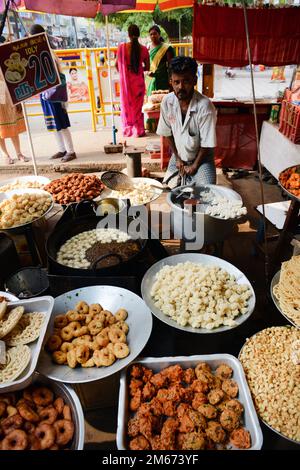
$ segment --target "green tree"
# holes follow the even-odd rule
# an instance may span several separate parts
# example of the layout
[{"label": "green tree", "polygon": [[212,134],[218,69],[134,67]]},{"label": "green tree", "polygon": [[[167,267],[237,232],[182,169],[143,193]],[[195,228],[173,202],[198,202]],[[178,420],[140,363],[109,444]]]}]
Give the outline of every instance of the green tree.
[{"label": "green tree", "polygon": [[[119,13],[110,15],[109,18],[110,23],[114,24],[119,28],[123,30],[127,30],[129,25],[133,23],[138,25],[141,31],[141,36],[147,36],[151,25],[156,24],[162,28],[162,32],[172,41],[178,41],[179,39],[192,34],[192,28],[193,8],[187,8],[179,9],[168,12],[161,12],[157,6],[153,13],[141,13],[137,12],[129,13]],[[98,14],[95,20],[99,23],[103,23],[104,19],[102,15]]]}]

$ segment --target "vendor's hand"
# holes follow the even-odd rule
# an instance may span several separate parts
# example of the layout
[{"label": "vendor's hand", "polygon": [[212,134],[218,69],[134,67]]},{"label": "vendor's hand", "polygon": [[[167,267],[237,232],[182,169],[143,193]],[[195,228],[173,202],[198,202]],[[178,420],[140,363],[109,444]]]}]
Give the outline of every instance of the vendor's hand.
[{"label": "vendor's hand", "polygon": [[176,157],[176,167],[181,175],[183,175],[184,171],[184,164],[182,160],[181,161],[180,157]]},{"label": "vendor's hand", "polygon": [[185,166],[184,167],[184,174],[188,176],[192,176],[197,173],[198,167],[196,165],[192,164],[193,165]]}]

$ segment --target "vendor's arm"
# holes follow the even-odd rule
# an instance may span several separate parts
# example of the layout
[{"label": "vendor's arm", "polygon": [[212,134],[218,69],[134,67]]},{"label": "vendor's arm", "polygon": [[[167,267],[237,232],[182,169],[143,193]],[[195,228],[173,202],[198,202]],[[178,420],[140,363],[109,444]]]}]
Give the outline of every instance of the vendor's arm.
[{"label": "vendor's arm", "polygon": [[171,125],[168,118],[167,113],[166,105],[167,95],[162,101],[160,109],[160,116],[158,125],[157,130],[157,134],[166,138],[167,138],[169,144],[172,151],[176,158],[176,166],[181,173],[183,171],[184,163],[179,156],[178,152],[173,135]]}]

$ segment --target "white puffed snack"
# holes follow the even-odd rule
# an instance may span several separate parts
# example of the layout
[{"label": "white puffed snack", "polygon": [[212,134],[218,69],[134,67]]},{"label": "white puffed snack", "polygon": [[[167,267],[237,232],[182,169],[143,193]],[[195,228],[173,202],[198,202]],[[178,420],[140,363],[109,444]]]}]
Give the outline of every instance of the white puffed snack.
[{"label": "white puffed snack", "polygon": [[75,268],[89,269],[90,263],[86,257],[86,251],[93,246],[96,242],[105,243],[109,243],[114,242],[121,243],[131,239],[131,237],[125,232],[118,229],[104,228],[95,229],[80,233],[66,241],[60,248],[57,254],[57,262],[63,265]]},{"label": "white puffed snack", "polygon": [[235,277],[219,267],[203,265],[190,262],[180,263],[175,266],[164,266],[156,275],[155,281],[151,290],[151,294],[156,306],[166,315],[170,317],[180,325],[185,326],[189,325],[195,328],[202,328],[211,329],[223,326],[232,326],[236,325],[235,317],[248,313],[248,301],[252,294],[247,284],[237,284]]},{"label": "white puffed snack", "polygon": [[[114,191],[111,192],[111,197],[119,198],[130,199],[131,205],[136,206],[146,204],[150,202],[158,194],[157,189],[153,189],[149,184],[141,182],[142,183],[135,183],[134,186],[136,188],[130,191],[126,190]],[[161,192],[161,191],[158,187],[158,191]]]}]

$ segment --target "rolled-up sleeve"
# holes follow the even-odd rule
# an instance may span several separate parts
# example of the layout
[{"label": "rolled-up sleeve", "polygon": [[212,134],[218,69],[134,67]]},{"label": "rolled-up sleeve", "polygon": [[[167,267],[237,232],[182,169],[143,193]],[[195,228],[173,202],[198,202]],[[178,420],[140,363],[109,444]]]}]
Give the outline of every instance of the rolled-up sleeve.
[{"label": "rolled-up sleeve", "polygon": [[156,133],[161,136],[168,137],[172,136],[172,131],[171,126],[167,117],[166,98],[164,98],[161,104],[159,121]]}]

